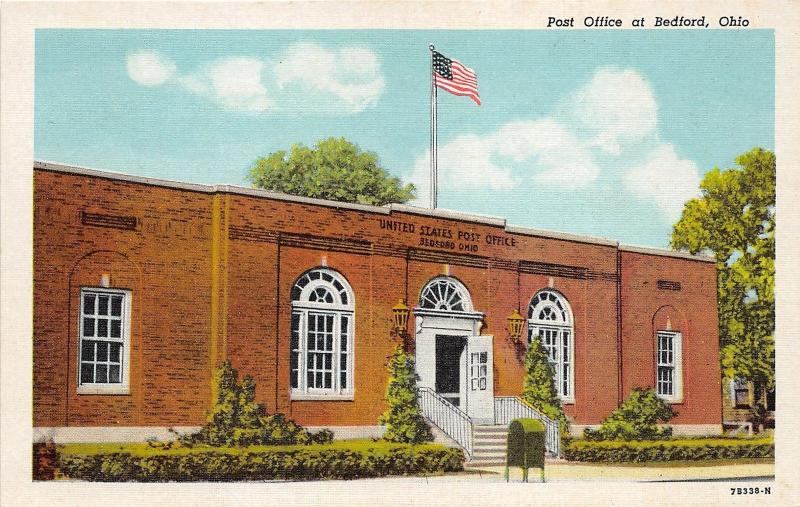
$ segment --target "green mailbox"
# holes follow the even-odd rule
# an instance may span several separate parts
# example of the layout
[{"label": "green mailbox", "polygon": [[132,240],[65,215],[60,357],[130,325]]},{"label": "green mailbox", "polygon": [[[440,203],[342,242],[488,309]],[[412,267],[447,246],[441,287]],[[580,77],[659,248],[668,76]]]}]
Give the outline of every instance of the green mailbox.
[{"label": "green mailbox", "polygon": [[528,482],[528,469],[534,467],[540,468],[542,482],[544,482],[545,429],[544,424],[539,420],[527,418],[514,419],[510,424],[507,439],[507,460],[505,474],[507,482],[509,475],[509,466],[520,466],[523,471],[523,481]]}]

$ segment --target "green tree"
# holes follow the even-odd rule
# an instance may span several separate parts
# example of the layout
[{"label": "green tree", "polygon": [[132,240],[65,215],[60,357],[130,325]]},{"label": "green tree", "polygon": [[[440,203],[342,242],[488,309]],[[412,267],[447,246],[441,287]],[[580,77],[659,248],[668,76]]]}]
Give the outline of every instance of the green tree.
[{"label": "green tree", "polygon": [[388,365],[389,379],[386,394],[386,399],[389,406],[387,410],[380,418],[380,424],[384,424],[387,428],[383,438],[388,441],[406,443],[419,443],[433,441],[433,436],[423,416],[418,403],[418,397],[416,387],[417,377],[414,358],[399,345],[389,359]]},{"label": "green tree", "polygon": [[375,205],[406,202],[413,198],[415,190],[412,184],[403,185],[398,178],[390,176],[380,165],[375,153],[360,150],[356,145],[343,138],[329,138],[320,141],[312,148],[299,144],[293,145],[289,153],[281,150],[258,159],[249,170],[249,180],[254,187],[297,195],[339,201]]},{"label": "green tree", "polygon": [[584,437],[589,440],[647,440],[668,438],[672,433],[672,428],[660,428],[657,423],[665,423],[677,415],[669,404],[657,396],[653,389],[634,388],[626,400],[605,419],[598,430],[584,429]]},{"label": "green tree", "polygon": [[754,408],[754,420],[759,418],[758,406],[763,406],[766,389],[774,389],[774,339],[775,317],[774,295],[775,227],[775,190],[776,164],[774,152],[756,148],[736,158],[737,167],[722,171],[716,168],[707,173],[700,185],[702,196],[686,202],[681,219],[674,225],[671,243],[674,248],[685,249],[692,253],[709,253],[715,256],[718,272],[718,297],[721,364],[724,377],[728,379],[739,377],[753,382],[758,402]]},{"label": "green tree", "polygon": [[566,435],[568,431],[568,422],[564,414],[555,384],[555,372],[553,366],[548,360],[547,353],[542,344],[539,336],[534,336],[525,355],[523,364],[525,372],[523,383],[522,400],[541,413],[554,420],[559,421],[562,435]]}]

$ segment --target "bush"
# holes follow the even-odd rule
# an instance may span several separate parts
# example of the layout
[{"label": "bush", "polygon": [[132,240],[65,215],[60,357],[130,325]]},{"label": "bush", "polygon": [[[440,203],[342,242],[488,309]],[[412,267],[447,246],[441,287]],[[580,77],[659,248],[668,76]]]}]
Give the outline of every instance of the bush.
[{"label": "bush", "polygon": [[658,427],[659,422],[665,423],[677,415],[665,401],[658,397],[653,389],[634,388],[629,396],[601,425],[596,431],[589,428],[584,429],[584,437],[588,440],[649,440],[669,438],[672,433],[672,428],[662,428]]},{"label": "bush", "polygon": [[312,434],[280,413],[267,415],[264,406],[255,402],[255,384],[250,376],[245,376],[240,384],[238,374],[229,361],[224,361],[214,373],[214,402],[208,415],[206,423],[199,432],[187,435],[180,435],[177,440],[183,445],[190,446],[200,444],[216,446],[236,446],[329,443],[334,435],[328,429]]},{"label": "bush", "polygon": [[567,460],[593,462],[661,462],[665,461],[730,459],[749,458],[774,458],[774,443],[772,439],[755,439],[751,440],[735,439],[707,439],[697,439],[650,441],[634,441],[630,442],[573,440],[564,449],[564,456]]},{"label": "bush", "polygon": [[166,450],[149,448],[144,451],[104,452],[86,454],[62,452],[59,464],[63,473],[70,478],[105,482],[136,481],[144,482],[189,481],[274,480],[354,479],[389,475],[432,474],[462,470],[464,456],[460,450],[435,444],[416,445],[379,443],[370,442],[367,446],[324,445],[238,448],[203,448]]},{"label": "bush", "polygon": [[521,398],[530,406],[551,419],[559,422],[562,439],[568,438],[569,430],[569,423],[563,412],[554,382],[555,374],[552,364],[548,361],[547,354],[541,342],[540,337],[535,335],[524,358],[525,377],[523,383],[523,390]]},{"label": "bush", "polygon": [[389,379],[386,392],[386,397],[389,407],[379,420],[380,424],[386,425],[386,431],[383,437],[386,441],[402,443],[420,443],[433,441],[434,437],[423,416],[419,405],[416,385],[417,377],[413,356],[405,352],[402,347],[398,346],[390,358],[388,364]]}]

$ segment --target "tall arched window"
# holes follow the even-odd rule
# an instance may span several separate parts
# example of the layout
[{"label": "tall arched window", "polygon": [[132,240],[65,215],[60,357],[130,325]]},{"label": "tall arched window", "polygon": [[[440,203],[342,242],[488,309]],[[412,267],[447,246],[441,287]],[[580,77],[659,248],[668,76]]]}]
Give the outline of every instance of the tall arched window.
[{"label": "tall arched window", "polygon": [[532,342],[534,336],[538,336],[555,371],[555,384],[557,392],[563,401],[574,401],[574,382],[573,343],[574,327],[571,309],[566,299],[557,291],[546,289],[536,293],[532,299],[528,309],[528,343]]},{"label": "tall arched window", "polygon": [[420,308],[438,310],[449,311],[472,312],[472,303],[468,290],[456,279],[449,277],[436,277],[428,282],[421,292],[419,303]]},{"label": "tall arched window", "polygon": [[351,395],[353,390],[353,336],[355,304],[352,289],[342,275],[328,268],[319,268],[307,272],[300,276],[292,287],[291,354],[290,367],[292,395]]}]

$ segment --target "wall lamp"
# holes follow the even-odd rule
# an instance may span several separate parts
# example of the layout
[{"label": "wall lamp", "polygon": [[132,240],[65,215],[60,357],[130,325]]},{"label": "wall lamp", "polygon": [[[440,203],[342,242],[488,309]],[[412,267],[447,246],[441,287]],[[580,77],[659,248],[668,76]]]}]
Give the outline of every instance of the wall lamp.
[{"label": "wall lamp", "polygon": [[507,328],[510,335],[514,342],[518,342],[522,334],[522,330],[525,320],[515,308],[507,318]]}]

